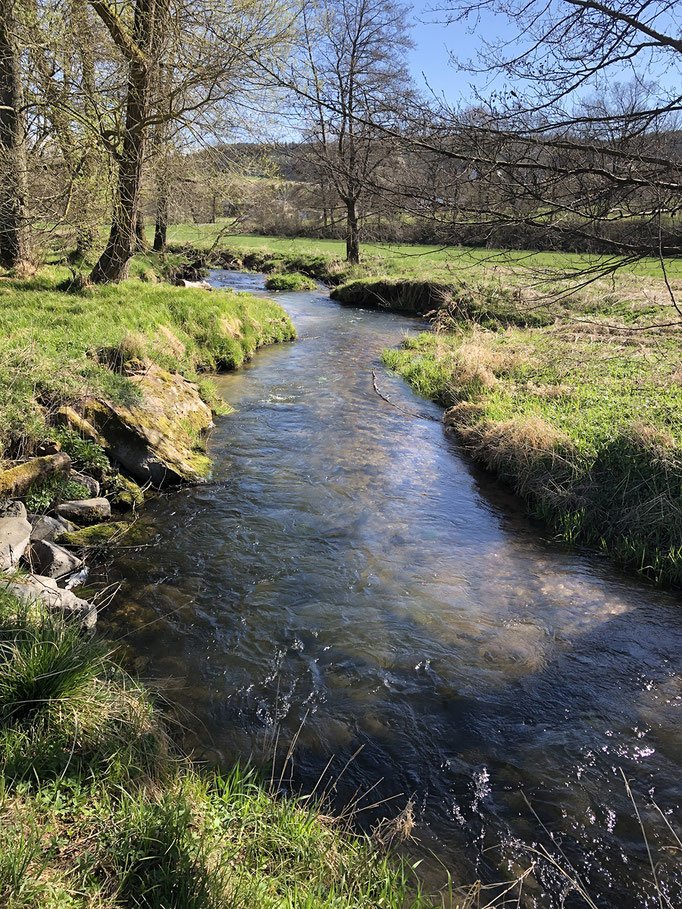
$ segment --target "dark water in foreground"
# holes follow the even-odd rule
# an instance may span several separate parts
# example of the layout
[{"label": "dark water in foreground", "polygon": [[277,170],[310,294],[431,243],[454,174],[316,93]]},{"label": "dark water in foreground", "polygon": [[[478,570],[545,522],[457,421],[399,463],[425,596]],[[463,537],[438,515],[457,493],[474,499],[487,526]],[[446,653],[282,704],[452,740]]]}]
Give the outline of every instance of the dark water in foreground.
[{"label": "dark water in foreground", "polygon": [[[244,370],[218,379],[220,390],[236,412],[218,420],[211,447],[216,467],[212,484],[163,496],[144,510],[143,521],[156,532],[157,546],[120,552],[107,575],[123,587],[102,624],[113,635],[127,634],[147,678],[168,680],[163,690],[182,707],[189,738],[212,758],[261,757],[277,736],[280,754],[301,728],[288,776],[309,791],[332,757],[326,779],[337,777],[352,754],[363,745],[332,793],[338,807],[377,784],[359,807],[402,792],[405,796],[359,815],[368,824],[414,800],[418,842],[411,849],[427,857],[424,867],[436,878],[439,866],[428,859],[430,849],[461,879],[500,879],[502,869],[527,866],[514,839],[546,844],[557,855],[551,831],[599,906],[659,906],[644,842],[620,773],[629,777],[654,852],[665,906],[682,907],[681,852],[670,869],[663,851],[682,820],[682,607],[679,599],[621,574],[600,559],[544,542],[513,499],[464,460],[439,423],[419,415],[441,416],[438,408],[420,399],[378,365],[379,352],[418,326],[399,316],[340,308],[318,293],[279,295],[300,331],[298,343],[265,349]],[[213,281],[249,289],[262,287],[261,277],[216,272]],[[546,890],[552,876],[547,871],[529,897],[542,907],[560,905]],[[371,388],[374,365],[380,387],[408,413],[386,404]],[[524,793],[546,828],[546,833],[524,802]],[[650,807],[652,796],[666,817]]]}]

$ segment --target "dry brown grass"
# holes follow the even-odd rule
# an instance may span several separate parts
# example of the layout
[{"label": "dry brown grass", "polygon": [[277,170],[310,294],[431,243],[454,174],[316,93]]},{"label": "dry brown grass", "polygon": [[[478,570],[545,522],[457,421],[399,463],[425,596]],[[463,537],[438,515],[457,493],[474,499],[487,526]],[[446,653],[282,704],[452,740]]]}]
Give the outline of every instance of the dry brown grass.
[{"label": "dry brown grass", "polygon": [[241,339],[242,335],[240,321],[235,317],[225,317],[220,320],[220,328],[226,335],[236,340]]},{"label": "dry brown grass", "polygon": [[186,353],[186,346],[173,332],[167,325],[161,325],[159,328],[159,333],[163,339],[162,345],[165,341],[165,344],[173,355],[173,356],[179,359],[183,358]]},{"label": "dry brown grass", "polygon": [[555,428],[538,416],[523,415],[503,422],[482,418],[482,405],[463,402],[449,410],[446,415],[446,422],[456,433],[474,459],[490,470],[511,481],[519,494],[532,498],[560,495],[560,476],[573,470],[573,462],[575,455],[574,445],[566,434]]}]

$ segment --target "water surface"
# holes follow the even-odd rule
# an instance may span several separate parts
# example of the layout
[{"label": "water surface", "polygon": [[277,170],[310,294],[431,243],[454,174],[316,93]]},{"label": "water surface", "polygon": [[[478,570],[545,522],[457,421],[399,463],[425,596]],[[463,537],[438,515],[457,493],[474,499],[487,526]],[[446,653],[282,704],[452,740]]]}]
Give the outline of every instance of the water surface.
[{"label": "water surface", "polygon": [[[292,738],[299,736],[285,777],[309,791],[332,758],[322,784],[338,808],[371,789],[360,808],[403,792],[402,797],[359,814],[367,826],[413,799],[417,824],[412,851],[428,858],[432,849],[459,879],[499,879],[503,870],[524,865],[515,839],[561,847],[599,906],[657,906],[646,850],[620,771],[630,779],[656,857],[673,836],[651,803],[653,797],[673,827],[681,816],[682,614],[679,598],[620,573],[601,559],[542,540],[542,529],[525,518],[517,500],[466,460],[440,424],[441,409],[418,398],[379,365],[380,352],[420,326],[400,316],[338,307],[322,293],[277,295],[298,326],[299,341],[262,350],[245,369],[218,379],[220,392],[236,411],[218,421],[210,445],[216,468],[211,484],[165,495],[146,507],[142,519],[156,535],[154,547],[120,552],[107,578],[123,586],[102,624],[131,645],[143,675],[163,682],[162,689],[181,709],[188,740],[210,759],[261,758],[277,744],[277,768]],[[545,870],[528,893],[531,905],[558,906],[560,880]],[[661,866],[660,885],[671,906],[682,905],[680,875]],[[213,283],[262,290],[262,276],[215,272]],[[397,406],[388,405],[373,389],[372,368],[380,388]],[[427,874],[438,877],[438,863],[426,861]]]}]

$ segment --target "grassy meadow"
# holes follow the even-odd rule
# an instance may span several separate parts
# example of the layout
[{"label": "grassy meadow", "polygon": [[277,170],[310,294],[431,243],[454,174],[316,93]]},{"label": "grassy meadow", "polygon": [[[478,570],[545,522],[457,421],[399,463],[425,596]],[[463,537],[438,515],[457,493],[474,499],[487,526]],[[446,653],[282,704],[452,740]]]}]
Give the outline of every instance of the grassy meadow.
[{"label": "grassy meadow", "polygon": [[[358,277],[371,272],[381,275],[398,275],[427,276],[437,279],[458,273],[500,271],[505,274],[511,270],[527,277],[528,271],[546,271],[552,273],[558,269],[575,270],[615,261],[606,256],[526,250],[509,250],[431,245],[363,243],[361,249],[362,262],[357,272]],[[218,222],[214,224],[183,224],[168,226],[168,242],[170,246],[187,245],[207,250],[218,238],[218,248],[233,248],[247,251],[262,250],[283,255],[309,255],[341,260],[345,257],[345,241],[333,239],[265,236],[233,233],[231,222]],[[625,274],[658,279],[663,277],[660,261],[652,257],[625,267]],[[672,280],[682,280],[682,260],[666,260],[666,272]]]}]

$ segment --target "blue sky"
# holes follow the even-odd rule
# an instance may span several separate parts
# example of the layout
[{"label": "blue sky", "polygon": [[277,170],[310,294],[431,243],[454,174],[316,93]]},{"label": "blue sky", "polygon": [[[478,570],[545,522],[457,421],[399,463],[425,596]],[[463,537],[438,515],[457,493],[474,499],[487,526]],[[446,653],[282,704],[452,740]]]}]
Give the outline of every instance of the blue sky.
[{"label": "blue sky", "polygon": [[[444,94],[451,102],[460,100],[469,94],[469,86],[474,80],[472,73],[460,72],[450,64],[449,51],[463,59],[474,58],[480,45],[476,35],[471,33],[471,29],[457,23],[447,25],[435,21],[444,14],[432,13],[428,7],[439,5],[437,0],[413,0],[413,16],[416,21],[411,33],[416,46],[410,55],[410,63],[413,76],[422,89],[425,85],[424,76],[433,90]],[[485,25],[501,30],[503,23],[498,21]]]},{"label": "blue sky", "polygon": [[[515,27],[503,16],[486,12],[477,23],[473,18],[469,24],[455,23],[449,25],[436,21],[445,14],[432,12],[429,7],[446,5],[448,0],[412,0],[412,13],[415,23],[411,34],[416,46],[409,56],[412,75],[420,88],[425,88],[425,76],[434,91],[443,94],[452,103],[471,100],[470,84],[476,84],[484,97],[489,95],[490,88],[495,87],[490,81],[490,77],[457,70],[450,62],[449,52],[463,60],[475,60],[484,38],[493,39],[505,38],[512,41],[517,37]],[[662,89],[679,92],[680,67],[678,57],[657,53],[653,61],[646,57],[638,58],[637,67],[642,77]],[[676,35],[682,19],[682,0],[679,0],[678,10],[673,16],[663,17],[656,24]],[[608,72],[608,79],[629,82],[634,77],[629,69],[622,67]],[[497,87],[501,87],[502,77],[498,74],[496,78]]]}]

